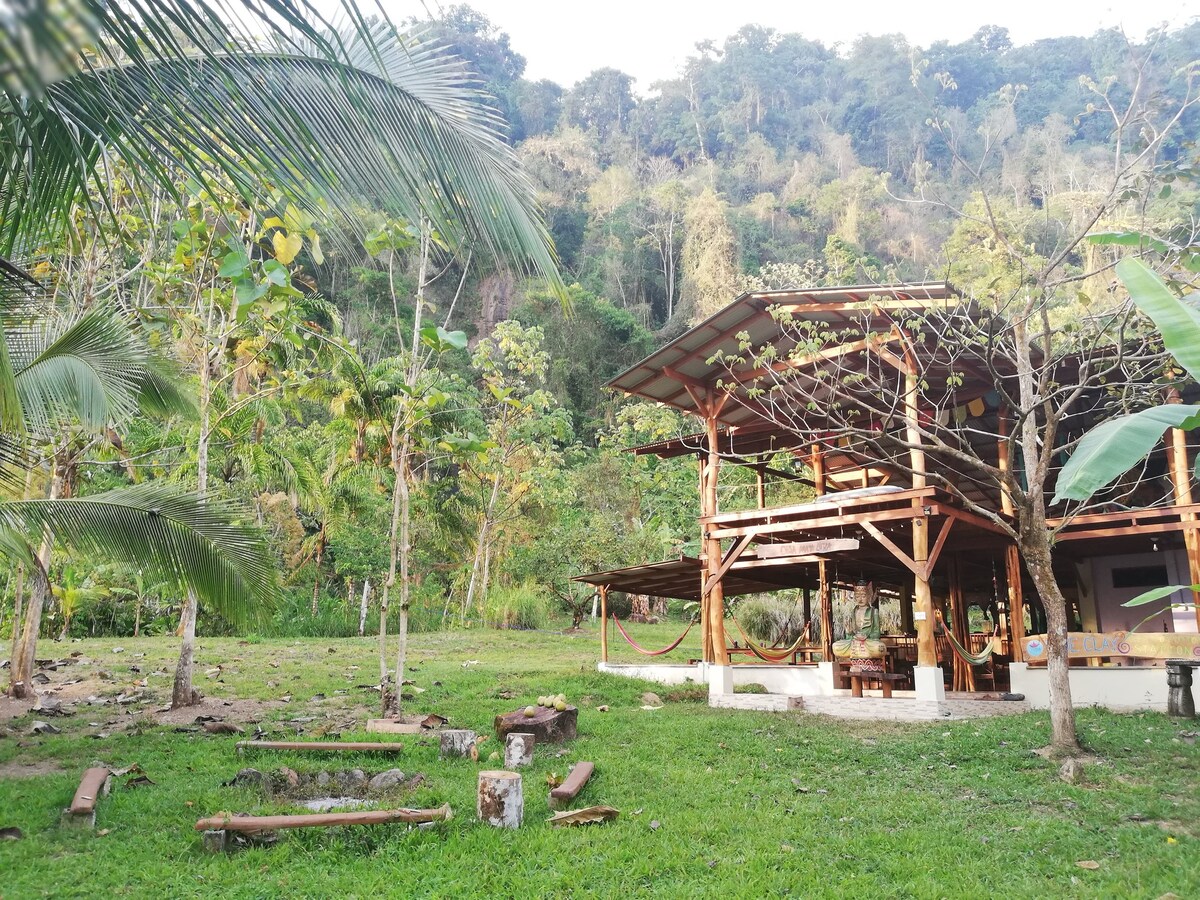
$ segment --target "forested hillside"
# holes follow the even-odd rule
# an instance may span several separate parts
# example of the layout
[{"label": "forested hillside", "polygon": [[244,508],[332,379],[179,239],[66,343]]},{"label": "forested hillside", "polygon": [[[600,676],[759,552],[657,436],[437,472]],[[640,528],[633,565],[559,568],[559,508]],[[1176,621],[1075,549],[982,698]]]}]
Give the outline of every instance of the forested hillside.
[{"label": "forested hillside", "polygon": [[[674,80],[643,86],[616,69],[599,69],[574,86],[526,80],[524,58],[505,33],[467,6],[453,6],[434,22],[412,22],[479,76],[538,195],[567,287],[498,264],[483,246],[450,241],[424,223],[395,220],[364,207],[365,242],[267,194],[253,207],[219,186],[180,180],[183,204],[115,167],[104,175],[121,202],[116,219],[94,222],[81,213],[67,245],[46,247],[38,269],[64,307],[111,303],[135,314],[153,346],[172,359],[199,398],[200,417],[138,418],[102,430],[70,429],[42,448],[41,467],[23,485],[27,496],[43,496],[56,476],[70,495],[156,478],[194,485],[203,466],[209,491],[243,501],[271,537],[285,583],[285,601],[258,627],[276,633],[356,634],[377,629],[382,584],[411,588],[411,627],[425,630],[473,620],[538,628],[555,608],[582,614],[591,597],[570,575],[696,550],[695,468],[692,462],[634,459],[620,450],[686,428],[674,413],[606,395],[605,381],[748,288],[945,278],[978,295],[1020,288],[1022,268],[997,248],[991,222],[1029,258],[1051,259],[1112,177],[1115,135],[1136,131],[1121,112],[1147,104],[1171,130],[1146,168],[1169,186],[1149,195],[1130,192],[1117,216],[1093,223],[1096,231],[1138,232],[1188,244],[1200,203],[1193,173],[1200,119],[1189,67],[1200,46],[1200,23],[1133,43],[1113,30],[1014,47],[1004,29],[983,25],[968,42],[914,48],[898,35],[871,35],[839,48],[754,25],[699,48]],[[62,636],[172,630],[181,604],[178,588],[116,564],[94,565],[62,556],[48,566],[55,589],[43,629]],[[1106,245],[1070,251],[1060,292],[1063,311],[1107,297]],[[721,490],[726,509],[754,502],[752,478],[733,470]],[[397,517],[403,487],[410,555],[396,571]],[[22,588],[14,572],[5,587],[6,611]],[[210,612],[201,630],[227,627]]]}]

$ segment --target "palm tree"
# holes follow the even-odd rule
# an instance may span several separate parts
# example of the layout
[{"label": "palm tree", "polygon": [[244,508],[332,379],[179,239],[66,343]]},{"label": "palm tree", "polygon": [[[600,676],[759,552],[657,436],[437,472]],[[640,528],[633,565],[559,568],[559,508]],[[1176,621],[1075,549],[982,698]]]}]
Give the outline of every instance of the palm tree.
[{"label": "palm tree", "polygon": [[[458,61],[398,32],[386,21],[365,19],[350,0],[342,10],[349,27],[339,32],[306,0],[244,0],[241,10],[203,0],[59,0],[14,0],[0,15],[0,285],[10,300],[26,273],[22,267],[43,247],[55,245],[79,206],[98,218],[110,212],[102,163],[113,155],[124,160],[142,188],[176,196],[181,174],[203,185],[217,179],[233,185],[248,202],[269,186],[313,216],[340,212],[352,227],[363,205],[412,221],[428,221],[450,246],[471,246],[557,280],[554,255],[529,182],[501,137],[502,125]],[[272,595],[275,582],[256,537],[233,521],[237,511],[213,500],[190,498],[162,485],[145,485],[94,498],[0,504],[0,519],[14,538],[2,542],[9,555],[28,556],[15,536],[24,527],[32,543],[55,539],[121,556],[134,547],[211,602]],[[27,432],[14,359],[13,303],[0,312],[0,457],[19,464]],[[109,387],[102,372],[77,385],[61,366],[39,372],[41,390],[80,407]],[[37,616],[26,620],[36,636]]]}]

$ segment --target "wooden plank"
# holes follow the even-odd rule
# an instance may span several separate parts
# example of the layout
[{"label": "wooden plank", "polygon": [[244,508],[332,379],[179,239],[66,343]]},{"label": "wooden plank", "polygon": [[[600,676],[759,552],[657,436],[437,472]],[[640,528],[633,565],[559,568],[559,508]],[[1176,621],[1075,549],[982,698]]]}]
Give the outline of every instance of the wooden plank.
[{"label": "wooden plank", "polygon": [[[1192,633],[1125,632],[1116,631],[1104,633],[1084,632],[1069,632],[1065,641],[1068,658],[1097,658],[1200,659],[1200,634]],[[1047,655],[1047,642],[1045,634],[1027,636],[1022,642],[1025,659],[1031,663],[1045,662]]]},{"label": "wooden plank", "polygon": [[833,538],[804,542],[793,542],[774,544],[764,544],[756,547],[756,555],[761,559],[789,556],[808,556],[819,555],[836,552],[859,550],[861,541],[856,538]]},{"label": "wooden plank", "polygon": [[198,820],[194,826],[196,831],[220,830],[244,832],[268,831],[297,828],[385,824],[397,822],[418,823],[447,820],[452,817],[452,810],[448,803],[436,809],[401,809],[309,814],[262,816],[243,816],[221,815]]},{"label": "wooden plank", "polygon": [[347,742],[325,741],[239,741],[235,746],[238,751],[249,749],[306,751],[329,752],[379,752],[390,753],[399,752],[404,748],[400,742]]},{"label": "wooden plank", "polygon": [[701,522],[712,525],[722,525],[738,522],[758,520],[775,521],[789,517],[874,504],[909,504],[913,499],[928,498],[932,499],[939,492],[936,487],[929,486],[921,489],[911,489],[894,492],[832,500],[815,507],[812,502],[782,507],[769,508],[765,510],[748,510],[701,517]]},{"label": "wooden plank", "polygon": [[1137,510],[1124,510],[1116,512],[1085,514],[1068,518],[1047,518],[1047,526],[1051,528],[1061,527],[1065,521],[1066,527],[1070,528],[1081,525],[1099,523],[1103,524],[1126,521],[1135,522],[1151,518],[1172,517],[1185,512],[1200,513],[1200,504],[1165,507]]},{"label": "wooden plank", "polygon": [[944,521],[937,538],[924,567],[924,576],[927,580],[932,573],[955,519],[952,517],[947,517]]},{"label": "wooden plank", "polygon": [[1139,524],[1121,527],[1105,528],[1095,528],[1077,532],[1060,532],[1055,538],[1056,542],[1079,540],[1104,537],[1169,533],[1174,532],[1185,532],[1200,529],[1200,521],[1180,521],[1152,524]]},{"label": "wooden plank", "polygon": [[105,785],[110,775],[109,769],[102,767],[93,767],[86,770],[70,804],[69,811],[72,815],[83,816],[94,813],[98,798],[103,793]]},{"label": "wooden plank", "polygon": [[595,767],[593,763],[588,761],[581,761],[576,763],[566,780],[560,785],[552,789],[549,794],[549,805],[551,809],[559,809],[575,798],[593,775]]},{"label": "wooden plank", "polygon": [[[734,537],[752,533],[763,535],[782,533],[793,531],[810,531],[825,527],[839,527],[867,522],[878,522],[921,518],[925,515],[916,511],[910,506],[900,508],[847,515],[835,515],[818,519],[806,520],[801,519],[738,527],[716,528],[707,532],[714,538]],[[929,518],[941,514],[941,508],[936,505],[927,505]]]}]

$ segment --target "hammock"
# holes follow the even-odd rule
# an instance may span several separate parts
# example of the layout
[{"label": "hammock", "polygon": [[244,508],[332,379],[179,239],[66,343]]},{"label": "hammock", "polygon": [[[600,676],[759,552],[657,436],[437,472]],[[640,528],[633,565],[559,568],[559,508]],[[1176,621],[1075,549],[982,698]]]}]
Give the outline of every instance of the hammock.
[{"label": "hammock", "polygon": [[612,618],[617,628],[626,641],[640,654],[653,657],[663,655],[670,652],[678,647],[685,638],[695,623],[695,620],[689,623],[682,635],[673,642],[664,648],[659,650],[647,650],[636,643],[623,627],[618,618],[613,613]]},{"label": "hammock", "polygon": [[778,663],[788,658],[802,646],[807,638],[811,623],[807,624],[798,639],[789,648],[783,649],[777,647],[773,648],[765,648],[753,641],[739,623],[735,616],[731,614],[731,618],[744,640],[749,650],[757,657],[767,662]]},{"label": "hammock", "polygon": [[999,628],[997,624],[987,644],[979,654],[972,654],[958,642],[950,628],[946,624],[939,610],[937,616],[944,629],[944,634],[954,653],[967,663],[976,667],[986,664],[992,655],[997,649],[999,634]]}]

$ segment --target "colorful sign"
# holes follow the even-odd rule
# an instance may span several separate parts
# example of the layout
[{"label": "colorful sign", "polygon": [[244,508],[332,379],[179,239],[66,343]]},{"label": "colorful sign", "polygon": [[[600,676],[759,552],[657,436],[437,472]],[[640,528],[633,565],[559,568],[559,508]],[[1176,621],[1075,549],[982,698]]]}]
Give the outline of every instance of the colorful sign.
[{"label": "colorful sign", "polygon": [[[1104,657],[1111,658],[1137,658],[1158,659],[1179,658],[1200,659],[1200,633],[1131,633],[1119,631],[1107,633],[1069,632],[1067,636],[1067,656],[1072,659]],[[1047,635],[1032,635],[1024,640],[1025,659],[1030,663],[1044,662],[1048,654]]]},{"label": "colorful sign", "polygon": [[858,538],[834,538],[802,542],[771,544],[764,544],[756,546],[756,554],[760,559],[805,556],[857,550],[861,546]]}]

